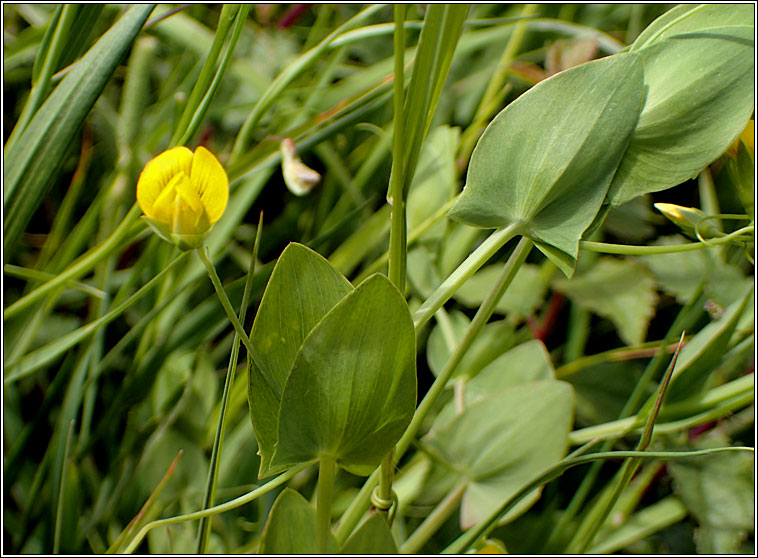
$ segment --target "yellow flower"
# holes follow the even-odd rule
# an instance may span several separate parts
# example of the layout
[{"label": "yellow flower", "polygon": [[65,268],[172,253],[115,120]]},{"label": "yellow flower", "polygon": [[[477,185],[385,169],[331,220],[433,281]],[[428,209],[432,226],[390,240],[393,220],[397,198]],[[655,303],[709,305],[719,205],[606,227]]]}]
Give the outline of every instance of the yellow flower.
[{"label": "yellow flower", "polygon": [[222,166],[213,154],[202,146],[197,147],[194,154],[187,147],[179,146],[165,151],[148,162],[140,175],[137,185],[137,200],[148,222],[159,235],[185,249],[197,248],[201,245],[205,235],[224,212],[228,199],[228,178]]},{"label": "yellow flower", "polygon": [[745,128],[728,149],[727,153],[736,159],[738,153],[738,149],[740,141],[744,143],[748,152],[754,157],[755,129],[754,120],[750,119]]}]

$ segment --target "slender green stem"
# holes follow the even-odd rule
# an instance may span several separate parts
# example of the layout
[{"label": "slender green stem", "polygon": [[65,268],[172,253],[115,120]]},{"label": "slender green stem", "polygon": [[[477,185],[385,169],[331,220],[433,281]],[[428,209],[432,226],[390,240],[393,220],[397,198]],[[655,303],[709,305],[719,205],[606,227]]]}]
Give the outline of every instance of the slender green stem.
[{"label": "slender green stem", "polygon": [[[449,200],[434,213],[417,226],[408,234],[407,241],[407,247],[409,248],[415,244],[424,233],[446,216],[447,213],[457,200],[460,194]],[[357,284],[370,275],[378,271],[389,261],[389,250],[368,266],[358,275],[354,281]]]},{"label": "slender green stem", "polygon": [[[404,55],[405,43],[404,24],[406,6],[402,4],[394,4],[395,25],[394,44],[394,84],[393,99],[394,103],[393,132],[393,163],[390,181],[391,219],[388,271],[390,281],[396,286],[401,293],[405,291],[407,259],[407,227],[404,189],[405,175],[404,162],[405,138],[403,134],[404,118],[403,108],[404,100]],[[393,450],[382,459],[379,489],[379,499],[384,502],[392,501],[393,461]],[[388,509],[377,508],[387,519]]]},{"label": "slender green stem", "polygon": [[[623,491],[628,485],[641,463],[641,458],[637,457],[625,460],[621,468],[614,477],[607,489],[603,491],[602,496],[598,499],[580,524],[566,549],[566,553],[583,553],[589,547]],[[636,450],[645,451],[648,447],[652,438],[653,430],[665,394],[674,370],[684,338],[684,331],[682,331],[677,348],[658,388],[655,401],[649,413],[638,444]]]},{"label": "slender green stem", "polygon": [[529,19],[533,17],[537,10],[537,4],[528,4],[523,7],[521,14],[521,20],[517,22],[514,28],[498,63],[493,72],[470,125],[466,129],[461,140],[459,152],[459,158],[464,161],[468,160],[481,133],[490,117],[500,108],[505,94],[508,90],[506,79],[512,63],[521,46],[526,32]]},{"label": "slender green stem", "polygon": [[[680,335],[683,330],[689,329],[694,320],[703,312],[702,282],[686,306],[682,308],[664,338],[660,341],[658,353],[651,359],[619,415],[619,422],[625,421],[626,430],[616,431],[618,436],[622,436],[638,425],[636,414],[645,394],[647,387],[654,377],[662,371],[665,354],[664,348],[669,345]],[[553,546],[562,539],[570,523],[576,515],[588,496],[600,471],[603,462],[597,462],[592,465],[584,477],[566,509],[556,524],[544,546],[544,551],[549,553],[554,552]],[[611,449],[615,441],[614,436],[608,436],[600,451],[607,451]]]},{"label": "slender green stem", "polygon": [[268,369],[263,363],[238,318],[224,289],[220,279],[207,253],[207,248],[201,247],[196,250],[207,271],[221,303],[228,317],[240,339],[245,346],[249,354],[255,365],[268,380],[273,381],[270,377]]},{"label": "slender green stem", "polygon": [[631,255],[646,255],[675,253],[701,249],[729,243],[743,235],[752,234],[754,230],[754,225],[749,225],[722,237],[707,240],[707,242],[699,242],[680,244],[657,246],[638,246],[611,244],[589,241],[580,240],[580,249],[588,251],[614,254]]},{"label": "slender green stem", "polygon": [[[213,506],[214,502],[218,472],[226,422],[227,405],[237,365],[240,341],[239,334],[235,331],[229,363],[224,386],[217,428],[214,439],[205,494],[202,509],[206,509]],[[240,323],[244,323],[259,248],[262,228],[262,213],[261,213],[257,230],[243,294],[239,316]],[[200,521],[197,554],[207,554],[210,539],[211,525],[209,518],[202,518]]]},{"label": "slender green stem", "polygon": [[333,498],[335,474],[336,474],[336,462],[334,458],[330,457],[321,457],[319,461],[319,471],[317,491],[317,552],[320,554],[326,554],[329,550],[329,544],[331,520],[331,511]]},{"label": "slender green stem", "polygon": [[136,236],[142,231],[142,226],[138,232],[134,230],[133,226],[141,212],[136,201],[117,229],[102,243],[75,262],[64,271],[4,309],[4,320],[8,319],[42,298],[54,289],[80,277],[90,270],[100,261]]},{"label": "slender green stem", "polygon": [[467,482],[462,482],[458,486],[448,493],[446,497],[442,500],[400,548],[400,554],[418,554],[423,546],[439,529],[457,508],[467,486]]},{"label": "slender green stem", "polygon": [[[480,307],[460,343],[432,385],[417,409],[407,429],[395,447],[395,462],[399,461],[414,439],[426,417],[443,391],[449,379],[479,333],[491,316],[497,304],[525,260],[533,245],[531,240],[523,236],[506,263],[501,274],[485,300]],[[371,492],[379,480],[379,471],[374,471],[343,515],[335,534],[339,543],[343,543],[354,529],[368,504]]]},{"label": "slender green stem", "polygon": [[291,479],[298,473],[313,464],[313,460],[294,467],[265,484],[244,495],[222,504],[204,510],[154,521],[147,524],[139,531],[135,537],[124,550],[124,554],[129,554],[133,552],[150,530],[162,526],[170,525],[219,514],[239,507],[253,501],[285,483]]},{"label": "slender green stem", "polygon": [[[23,279],[42,281],[54,279],[55,274],[44,271],[18,266],[11,264],[5,264],[3,270],[7,275]],[[81,291],[96,298],[102,299],[105,295],[104,291],[90,285],[77,281],[70,281],[67,287]]]},{"label": "slender green stem", "polygon": [[417,331],[433,316],[437,309],[450,299],[461,286],[501,248],[510,240],[519,234],[519,224],[513,224],[495,231],[451,273],[435,291],[419,308],[413,315],[414,325]]},{"label": "slender green stem", "polygon": [[[631,347],[625,347],[614,349],[600,353],[584,356],[568,362],[555,370],[555,376],[559,379],[567,377],[576,373],[588,367],[607,362],[612,362],[655,357],[661,349],[661,341],[650,341]],[[677,344],[673,342],[662,349],[667,353],[671,353],[675,351]]]}]

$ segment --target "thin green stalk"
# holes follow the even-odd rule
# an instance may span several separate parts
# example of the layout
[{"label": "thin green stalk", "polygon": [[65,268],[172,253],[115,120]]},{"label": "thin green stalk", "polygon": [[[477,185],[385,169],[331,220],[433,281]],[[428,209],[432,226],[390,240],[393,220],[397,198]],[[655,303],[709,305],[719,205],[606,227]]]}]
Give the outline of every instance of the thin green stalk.
[{"label": "thin green stalk", "polygon": [[212,263],[209,258],[207,247],[201,247],[196,250],[207,271],[215,290],[226,313],[240,339],[245,346],[256,367],[264,374],[270,382],[273,382],[267,367],[263,363],[238,318],[235,312]]},{"label": "thin green stalk", "polygon": [[[33,281],[44,281],[53,279],[56,275],[51,273],[34,269],[18,266],[11,264],[6,264],[3,268],[4,273],[10,276]],[[100,289],[79,281],[70,281],[65,287],[78,290],[87,294],[95,298],[101,299],[105,296],[105,292]]]},{"label": "thin green stalk", "polygon": [[[610,490],[605,490],[599,499],[591,509],[579,526],[567,547],[566,552],[572,554],[585,552],[592,542],[618,499],[641,464],[641,457],[626,459],[621,468],[611,481]],[[655,402],[648,416],[636,450],[642,452],[647,449],[652,438],[653,429],[677,361],[684,337],[684,331],[680,335],[679,343],[658,389]]]},{"label": "thin green stalk", "polygon": [[743,235],[751,235],[754,231],[754,225],[749,225],[722,237],[710,239],[704,242],[697,242],[681,244],[656,246],[638,246],[611,244],[580,240],[580,250],[613,254],[630,255],[641,255],[664,254],[675,253],[701,249],[730,243],[734,240]]},{"label": "thin green stalk", "polygon": [[329,545],[331,518],[331,513],[334,489],[334,483],[336,472],[336,462],[334,458],[325,456],[320,458],[319,463],[319,472],[317,490],[317,545],[316,549],[319,554],[324,554],[328,553]]},{"label": "thin green stalk", "polygon": [[[449,210],[457,200],[459,196],[458,194],[447,202],[410,232],[407,238],[407,247],[409,248],[415,244],[421,236],[434,226],[438,222],[445,217]],[[362,270],[356,278],[355,283],[359,283],[370,275],[380,270],[389,260],[389,250],[368,266]]]},{"label": "thin green stalk", "polygon": [[[614,349],[600,353],[584,356],[569,361],[555,370],[555,376],[559,379],[570,376],[588,367],[607,362],[615,362],[635,359],[650,358],[654,357],[660,352],[662,345],[662,341],[650,341],[631,347],[625,347]],[[677,346],[676,342],[663,347],[664,352],[669,353],[673,353]]]},{"label": "thin green stalk", "polygon": [[458,266],[420,307],[413,315],[414,325],[417,331],[433,316],[437,309],[453,296],[457,291],[469,278],[510,240],[519,234],[519,224],[513,224],[506,227],[493,231],[487,239]]},{"label": "thin green stalk", "polygon": [[[229,363],[224,386],[217,428],[213,445],[206,488],[202,509],[206,509],[212,507],[214,503],[218,472],[226,422],[227,404],[237,365],[240,340],[239,334],[235,331]],[[244,324],[258,253],[262,229],[262,214],[261,212],[246,280],[239,315],[239,321]],[[202,518],[200,522],[197,552],[199,554],[207,554],[210,537],[211,525],[209,518]]]},{"label": "thin green stalk", "polygon": [[[672,343],[681,332],[689,328],[703,310],[702,283],[687,305],[680,311],[666,335],[660,342],[659,351],[650,361],[624,406],[619,416],[620,421],[628,419],[630,423],[627,430],[619,432],[619,436],[623,435],[636,426],[637,417],[632,417],[637,411],[642,401],[646,388],[652,380],[661,370],[664,360],[665,353],[663,349]],[[565,531],[587,498],[600,471],[603,462],[598,462],[593,464],[582,480],[577,490],[549,536],[544,546],[545,552],[554,552],[552,546],[561,540]],[[600,451],[609,451],[616,440],[610,437],[604,443]]]},{"label": "thin green stalk", "polygon": [[102,243],[76,261],[64,271],[4,309],[4,320],[8,319],[42,298],[54,289],[80,277],[90,270],[100,261],[124,244],[130,241],[142,231],[145,225],[141,226],[139,232],[135,232],[133,226],[142,212],[135,202],[117,229]]},{"label": "thin green stalk", "polygon": [[253,501],[280,486],[311,465],[313,460],[294,467],[265,484],[244,495],[222,504],[204,510],[154,521],[145,525],[129,543],[124,550],[124,554],[130,554],[134,551],[150,530],[158,527],[170,525],[201,518],[208,517],[234,509]]},{"label": "thin green stalk", "polygon": [[[419,405],[407,429],[395,447],[395,462],[397,463],[412,443],[424,420],[442,393],[449,379],[479,333],[492,315],[498,302],[512,281],[533,246],[533,242],[523,236],[506,263],[501,274],[490,292],[480,307],[460,343]],[[366,482],[343,515],[335,533],[339,543],[343,543],[358,523],[368,505],[371,493],[379,479],[379,471],[375,470]]]},{"label": "thin green stalk", "polygon": [[[401,293],[405,291],[407,258],[407,226],[404,190],[404,157],[405,139],[403,135],[404,115],[403,111],[404,97],[404,55],[405,43],[404,24],[406,6],[402,4],[395,4],[394,9],[395,23],[394,46],[394,101],[393,164],[390,187],[391,219],[388,276]],[[392,502],[393,460],[394,451],[390,451],[382,460],[379,487],[379,501]],[[379,512],[387,518],[388,509],[378,508]]]},{"label": "thin green stalk", "polygon": [[462,498],[467,486],[467,482],[462,482],[457,487],[450,491],[399,549],[401,554],[418,554],[425,543],[434,535],[453,513],[457,508]]},{"label": "thin green stalk", "polygon": [[502,105],[504,92],[506,93],[505,83],[512,64],[522,44],[530,20],[537,11],[538,5],[534,4],[528,4],[523,7],[521,14],[521,20],[517,22],[481,99],[471,123],[466,129],[460,143],[459,158],[467,162],[477,141],[488,121]]},{"label": "thin green stalk", "polygon": [[70,454],[71,444],[71,440],[73,436],[74,420],[70,420],[69,426],[66,438],[65,447],[63,458],[60,484],[59,489],[54,533],[53,550],[53,554],[58,554],[60,550],[60,543],[61,531],[63,520],[63,507],[66,484],[66,475],[68,467],[68,461]]}]

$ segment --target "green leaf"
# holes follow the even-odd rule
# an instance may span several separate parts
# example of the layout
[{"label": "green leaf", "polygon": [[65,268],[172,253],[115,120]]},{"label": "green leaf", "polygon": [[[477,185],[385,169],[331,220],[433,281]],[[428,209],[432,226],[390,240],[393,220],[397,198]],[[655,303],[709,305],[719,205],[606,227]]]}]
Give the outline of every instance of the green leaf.
[{"label": "green leaf", "polygon": [[740,141],[738,147],[736,160],[729,157],[724,158],[725,167],[729,177],[748,216],[753,220],[755,211],[754,187],[755,179],[755,165],[753,156],[746,146],[744,142]]},{"label": "green leaf", "polygon": [[[429,434],[427,440],[468,482],[462,501],[461,526],[465,529],[484,519],[531,480],[559,461],[565,452],[571,423],[573,402],[572,388],[564,382],[549,380],[522,383],[505,389],[469,407],[443,427]],[[506,521],[514,518],[526,509],[538,498],[540,490],[536,490],[505,517]]]},{"label": "green leaf", "polygon": [[[740,544],[754,529],[754,456],[743,452],[726,452],[695,458],[688,458],[670,461],[668,471],[672,475],[674,489],[690,513],[700,525],[697,540],[699,552],[708,554],[719,553],[741,553]],[[694,449],[727,445],[731,443],[722,436],[708,438],[697,442]]]},{"label": "green leaf", "polygon": [[[496,312],[506,315],[510,320],[517,320],[526,318],[534,313],[536,309],[540,307],[544,299],[548,285],[540,272],[539,265],[523,264],[519,269],[510,286],[496,306]],[[456,300],[471,308],[479,307],[493,287],[502,270],[501,266],[494,265],[483,268],[472,276],[457,292],[455,296]]]},{"label": "green leaf", "polygon": [[694,336],[681,351],[676,366],[667,395],[667,403],[681,400],[707,388],[707,381],[709,377],[718,367],[725,355],[729,346],[740,319],[753,293],[752,285],[743,297],[731,304],[720,318],[707,325]]},{"label": "green leaf", "polygon": [[706,30],[713,27],[732,26],[741,26],[753,19],[753,8],[747,4],[703,4],[697,5],[689,4],[681,4],[669,10],[654,21],[640,34],[631,46],[631,50],[638,50],[668,37],[679,34]]},{"label": "green leaf", "polygon": [[340,554],[359,555],[357,556],[377,554],[391,555],[398,554],[398,549],[386,520],[378,515],[372,515],[355,531],[340,550]]},{"label": "green leaf", "polygon": [[[474,377],[486,366],[510,348],[514,330],[514,325],[502,319],[485,325],[481,333],[477,336],[457,367],[452,377],[464,375],[470,378]],[[458,311],[452,311],[449,315],[454,344],[450,345],[445,328],[438,323],[433,330],[427,344],[427,358],[430,368],[435,376],[439,375],[455,349],[462,340],[470,324],[470,320],[462,313]]]},{"label": "green leaf", "polygon": [[629,345],[637,345],[645,340],[648,323],[654,312],[657,298],[652,277],[644,266],[632,260],[620,260],[609,257],[601,257],[589,270],[569,280],[560,278],[555,280],[554,285],[556,289],[564,293],[579,305],[611,320],[614,324],[622,340]]},{"label": "green leaf", "polygon": [[[677,301],[683,304],[690,300],[703,280],[706,280],[704,290],[712,300],[723,307],[727,306],[742,296],[751,280],[747,278],[739,267],[723,262],[705,250],[693,250],[695,251],[640,256],[641,260],[646,263],[653,273],[656,282],[663,291],[676,297]],[[681,245],[685,241],[678,236],[659,237],[652,245]]]},{"label": "green leaf", "polygon": [[644,66],[644,81],[648,94],[637,127],[609,191],[609,199],[613,205],[618,205],[642,194],[671,188],[696,175],[726,150],[744,128],[753,110],[754,60],[753,26],[729,26],[676,35],[651,43],[637,51]]},{"label": "green leaf", "polygon": [[[317,520],[315,508],[297,492],[286,487],[277,498],[270,511],[262,537],[259,554],[285,554],[289,555],[312,554],[317,554]],[[329,540],[329,553],[337,554],[337,544],[331,534]]]},{"label": "green leaf", "polygon": [[[422,148],[416,173],[409,194],[407,202],[407,224],[408,230],[412,230],[432,215],[456,194],[456,164],[455,157],[459,136],[459,129],[446,126],[439,126],[429,134]],[[441,240],[445,230],[445,220],[441,220],[421,237],[426,240]]]},{"label": "green leaf", "polygon": [[[464,408],[470,407],[477,402],[490,396],[508,387],[530,382],[555,379],[554,367],[544,344],[538,340],[532,340],[521,344],[509,350],[483,368],[472,378],[465,383],[464,390]],[[438,429],[448,423],[456,413],[455,402],[450,401],[441,410],[435,419],[433,428]]]},{"label": "green leaf", "polygon": [[643,66],[636,55],[621,54],[580,65],[542,81],[505,108],[486,129],[472,155],[465,189],[448,216],[471,225],[490,228],[521,223],[523,234],[533,240],[565,272],[570,275],[578,252],[579,239],[598,213],[612,178],[636,125],[643,100]]},{"label": "green leaf", "polygon": [[5,235],[4,242],[6,257],[17,244],[20,235],[51,184],[74,137],[111,75],[140,30],[152,10],[153,4],[132,6],[74,66],[40,108],[19,139],[6,154],[5,161],[4,184]]},{"label": "green leaf", "polygon": [[268,371],[270,379],[248,362],[248,380],[250,413],[262,457],[260,475],[265,476],[273,473],[269,468],[277,437],[277,420],[283,389],[298,352],[305,338],[337,302],[353,290],[353,286],[321,256],[308,248],[292,242],[284,250],[278,260],[264,294],[252,328],[251,340]]},{"label": "green leaf", "polygon": [[404,298],[384,275],[375,274],[367,279],[333,308],[308,335],[298,353],[284,388],[278,418],[278,438],[272,463],[274,469],[324,456],[335,459],[340,466],[356,474],[369,474],[400,437],[409,423],[416,405],[415,335],[412,321]]}]

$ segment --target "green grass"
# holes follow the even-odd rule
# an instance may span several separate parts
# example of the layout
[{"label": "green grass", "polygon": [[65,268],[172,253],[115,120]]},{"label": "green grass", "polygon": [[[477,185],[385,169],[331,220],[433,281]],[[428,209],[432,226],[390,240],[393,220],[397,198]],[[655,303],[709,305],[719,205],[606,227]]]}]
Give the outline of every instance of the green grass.
[{"label": "green grass", "polygon": [[[715,7],[652,5],[263,5],[116,6],[7,4],[4,9],[4,356],[3,361],[4,549],[10,553],[218,553],[372,549],[428,553],[504,546],[510,553],[750,553],[754,550],[753,501],[754,375],[754,150],[748,141],[722,156],[752,114],[744,82],[752,61],[752,19]],[[174,145],[207,146],[229,174],[229,204],[198,253],[181,251],[151,232],[135,200],[136,181],[147,161]],[[291,137],[303,163],[320,174],[321,182],[303,197],[291,193],[282,176],[280,142]],[[251,408],[253,377],[281,359],[280,411],[262,419]],[[287,357],[268,351],[262,340],[304,317],[314,322]],[[251,414],[263,437],[281,440],[284,469],[264,479]],[[578,88],[623,112],[612,127],[585,123],[594,105],[570,97]],[[343,358],[323,340],[350,339],[338,327],[371,332],[362,354]],[[346,420],[327,449],[290,426],[288,419],[315,426]],[[413,354],[411,324],[415,332],[415,384],[404,371],[406,360],[370,373],[391,346]],[[695,207],[708,218],[700,223],[667,221],[653,203]],[[417,394],[416,410],[397,407],[366,417],[361,408],[379,409],[391,384],[399,400]],[[655,181],[645,182],[647,153],[676,153]],[[290,243],[302,244],[324,258],[293,248],[293,275],[283,280],[278,258]],[[367,318],[328,319],[343,308],[372,309]],[[688,58],[668,33],[687,33],[694,28]],[[677,99],[677,105],[656,113],[641,92],[649,99]],[[378,435],[380,420],[392,416],[403,427]],[[293,354],[312,355],[306,366],[330,368],[308,375]],[[309,294],[338,283],[331,303]],[[701,64],[709,79],[691,84],[692,64]],[[361,372],[377,383],[344,389]],[[678,61],[667,70],[654,65],[671,51]],[[476,143],[495,117],[509,126],[488,129],[487,142]],[[375,271],[388,276],[351,291]],[[386,306],[386,333],[372,321]],[[265,297],[264,292],[284,292],[289,304]],[[382,521],[363,521],[371,503]],[[254,320],[287,307],[277,321]],[[675,368],[671,356],[685,335]],[[355,452],[364,443],[369,465]],[[553,107],[526,113],[519,106]]]}]

